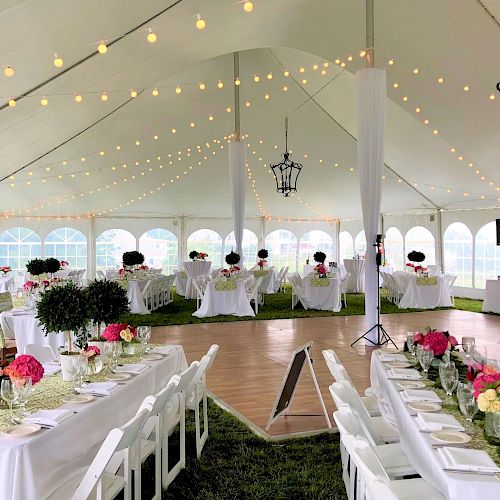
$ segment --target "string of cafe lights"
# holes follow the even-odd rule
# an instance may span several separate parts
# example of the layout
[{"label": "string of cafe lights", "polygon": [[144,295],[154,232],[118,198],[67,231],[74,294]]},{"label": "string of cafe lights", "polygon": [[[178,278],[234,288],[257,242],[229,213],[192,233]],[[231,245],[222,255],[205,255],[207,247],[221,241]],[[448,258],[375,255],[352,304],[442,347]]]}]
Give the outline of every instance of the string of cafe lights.
[{"label": "string of cafe lights", "polygon": [[266,216],[266,211],[263,205],[261,197],[258,191],[257,190],[256,181],[253,175],[252,169],[251,168],[248,162],[246,164],[248,178],[251,184],[252,189],[257,202],[258,207],[261,215],[261,217],[265,218]]}]

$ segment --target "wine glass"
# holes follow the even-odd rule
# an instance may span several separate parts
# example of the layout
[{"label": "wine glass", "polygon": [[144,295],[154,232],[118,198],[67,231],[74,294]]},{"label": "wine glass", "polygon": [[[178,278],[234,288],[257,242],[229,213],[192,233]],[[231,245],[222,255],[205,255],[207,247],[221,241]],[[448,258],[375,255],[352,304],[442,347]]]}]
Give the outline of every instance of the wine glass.
[{"label": "wine glass", "polygon": [[458,382],[458,371],[455,367],[455,363],[451,362],[449,364],[441,363],[439,367],[439,373],[441,385],[446,392],[447,396],[445,400],[445,404],[452,405],[453,403],[451,396],[453,392],[457,386]]},{"label": "wine glass", "polygon": [[109,342],[110,347],[111,369],[112,373],[116,370],[118,363],[118,358],[120,357],[121,349],[121,342],[117,341],[115,342]]},{"label": "wine glass", "polygon": [[420,355],[419,362],[423,370],[424,374],[423,373],[423,378],[426,379],[428,378],[428,370],[431,365],[432,361],[434,357],[433,351],[429,349],[422,348]]},{"label": "wine glass", "polygon": [[15,390],[14,391],[14,386],[13,382],[9,379],[1,379],[0,393],[1,397],[9,406],[10,416],[10,420],[13,421],[13,405],[17,400],[17,394]]},{"label": "wine glass", "polygon": [[500,412],[496,412],[494,413],[493,414],[493,429],[495,433],[496,437],[500,439]]},{"label": "wine glass", "polygon": [[103,359],[103,363],[106,371],[111,371],[111,364],[112,358],[111,354],[112,347],[110,342],[105,342],[107,343],[104,343],[101,349],[101,355]]},{"label": "wine glass", "polygon": [[415,351],[415,347],[414,340],[415,332],[407,332],[407,341],[406,339],[408,350],[412,356],[415,356],[416,355]]},{"label": "wine glass", "polygon": [[463,349],[466,354],[466,361],[470,359],[472,351],[474,350],[475,344],[475,337],[469,336],[466,336],[462,337],[462,345]]},{"label": "wine glass", "polygon": [[488,360],[487,352],[487,348],[486,345],[474,345],[474,346],[471,352],[472,359],[476,362],[482,364],[487,364]]},{"label": "wine glass", "polygon": [[29,376],[25,376],[21,377],[15,377],[10,379],[13,381],[14,391],[17,395],[17,400],[19,404],[19,409],[18,414],[21,419],[29,415],[26,409],[26,403],[31,393],[32,389],[32,378]]},{"label": "wine glass", "polygon": [[149,326],[138,326],[137,329],[138,336],[142,344],[144,353],[148,352],[149,350],[147,346],[148,343],[151,337],[151,327]]},{"label": "wine glass", "polygon": [[465,432],[472,435],[473,429],[472,421],[478,410],[478,406],[477,401],[473,395],[462,401],[459,405],[461,412],[465,416],[466,420]]}]

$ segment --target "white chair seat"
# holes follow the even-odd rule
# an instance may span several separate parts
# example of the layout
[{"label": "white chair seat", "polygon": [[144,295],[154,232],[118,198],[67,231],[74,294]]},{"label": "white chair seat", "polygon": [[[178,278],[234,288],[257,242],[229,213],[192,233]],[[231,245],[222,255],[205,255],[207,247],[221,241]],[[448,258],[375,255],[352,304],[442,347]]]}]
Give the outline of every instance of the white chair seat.
[{"label": "white chair seat", "polygon": [[381,439],[387,443],[392,443],[399,442],[399,434],[397,430],[387,421],[382,417],[372,417],[372,424],[376,432]]},{"label": "white chair seat", "polygon": [[[87,468],[81,468],[79,471],[50,495],[50,500],[67,500],[71,499],[82,479],[87,471]],[[119,492],[123,490],[125,482],[123,477],[105,473],[102,476],[105,486],[105,499],[110,500],[116,497]],[[88,498],[92,500],[96,498],[95,490],[94,493]]]},{"label": "white chair seat", "polygon": [[391,477],[400,477],[417,473],[414,468],[410,463],[407,457],[400,447],[399,443],[391,443],[389,444],[379,445],[373,448],[381,463]]},{"label": "white chair seat", "polygon": [[397,496],[399,500],[444,500],[445,497],[438,491],[423,479],[419,478],[411,479],[397,481],[391,481],[391,488]]},{"label": "white chair seat", "polygon": [[380,416],[380,410],[378,404],[378,400],[376,397],[370,396],[361,396],[361,399],[364,405],[371,416]]}]

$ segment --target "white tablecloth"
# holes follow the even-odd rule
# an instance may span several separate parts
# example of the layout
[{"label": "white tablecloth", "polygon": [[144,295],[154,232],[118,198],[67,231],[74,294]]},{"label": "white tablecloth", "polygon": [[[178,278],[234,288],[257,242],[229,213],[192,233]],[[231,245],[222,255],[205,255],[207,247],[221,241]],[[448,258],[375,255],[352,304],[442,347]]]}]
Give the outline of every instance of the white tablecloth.
[{"label": "white tablecloth", "polygon": [[193,313],[193,316],[200,318],[222,315],[247,316],[256,316],[246,295],[246,280],[238,280],[236,290],[224,291],[215,290],[215,285],[216,281],[210,281],[207,285],[203,299],[199,309]]},{"label": "white tablecloth", "polygon": [[157,392],[165,386],[173,375],[178,374],[187,367],[184,351],[180,345],[161,361],[140,361],[151,366],[145,372],[129,380],[110,395],[87,404],[61,406],[79,412],[53,429],[40,431],[31,437],[16,439],[0,437],[0,498],[7,500],[35,500],[48,498],[57,488],[77,470],[90,464],[102,442],[112,428],[123,425],[135,414],[145,396]]},{"label": "white tablecloth", "polygon": [[14,285],[15,280],[12,271],[9,275],[5,276],[6,275],[0,276],[0,293],[3,292],[8,292],[11,285]]},{"label": "white tablecloth", "polygon": [[329,282],[329,286],[312,286],[311,281],[314,277],[308,276],[303,279],[303,289],[304,297],[308,309],[328,310],[330,311],[337,312],[341,310],[340,280],[333,278],[323,278]]},{"label": "white tablecloth", "polygon": [[201,260],[197,261],[188,261],[183,263],[186,273],[188,274],[188,278],[186,286],[185,299],[196,299],[197,295],[196,290],[192,284],[192,279],[204,277],[209,275],[210,269],[212,265],[212,261],[204,261]]},{"label": "white tablecloth", "polygon": [[17,353],[23,353],[27,344],[46,345],[52,346],[56,353],[59,352],[59,347],[65,346],[66,341],[66,337],[65,333],[51,333],[46,336],[35,316],[35,311],[28,311],[21,314],[13,310],[5,311],[0,314],[0,325],[4,333],[6,338],[16,339]]},{"label": "white tablecloth", "polygon": [[450,292],[447,279],[443,276],[430,277],[437,280],[437,285],[418,285],[417,280],[418,276],[414,273],[397,272],[392,275],[396,281],[399,288],[403,293],[398,306],[401,309],[413,308],[430,309],[438,307],[452,307],[453,305],[451,301]]},{"label": "white tablecloth", "polygon": [[185,278],[182,274],[186,272],[184,271],[176,271],[175,273],[176,277],[175,279],[176,293],[181,296],[185,296],[186,292],[187,282],[187,273]]},{"label": "white tablecloth", "polygon": [[127,295],[129,302],[130,313],[146,315],[144,314],[151,314],[144,302],[142,295],[142,292],[148,280],[131,280],[129,279],[127,283]]},{"label": "white tablecloth", "polygon": [[487,280],[482,311],[485,312],[492,312],[500,314],[500,280]]},{"label": "white tablecloth", "polygon": [[[278,275],[277,270],[275,266],[271,266],[264,269],[267,273],[263,280],[261,285],[261,289],[267,294],[272,294],[276,293],[276,289],[278,286]],[[253,271],[260,271],[260,269],[258,268]]]},{"label": "white tablecloth", "polygon": [[346,270],[350,275],[349,280],[347,286],[347,293],[364,293],[364,279],[365,259],[344,259],[344,265]]},{"label": "white tablecloth", "polygon": [[467,474],[447,473],[443,471],[443,467],[438,459],[437,450],[432,448],[430,435],[420,432],[418,427],[407,406],[402,400],[399,392],[392,381],[387,379],[387,371],[377,355],[378,351],[374,351],[371,360],[371,385],[378,388],[382,391],[386,405],[380,409],[390,410],[399,428],[401,446],[411,463],[422,477],[448,498],[454,500],[464,500],[500,498],[500,482],[493,477]]}]

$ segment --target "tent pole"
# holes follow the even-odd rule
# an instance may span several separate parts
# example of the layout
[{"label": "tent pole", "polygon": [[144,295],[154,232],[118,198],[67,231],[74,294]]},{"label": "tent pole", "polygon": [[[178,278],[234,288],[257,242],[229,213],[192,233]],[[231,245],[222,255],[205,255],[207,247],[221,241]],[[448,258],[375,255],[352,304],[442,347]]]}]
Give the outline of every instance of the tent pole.
[{"label": "tent pole", "polygon": [[88,248],[87,253],[87,279],[94,280],[96,276],[96,239],[95,218],[90,216],[89,223],[89,228],[87,244]]},{"label": "tent pole", "polygon": [[442,219],[442,211],[439,209],[437,212],[438,238],[437,243],[439,265],[441,266],[441,270],[444,275],[445,272],[444,251],[443,246],[443,242]]},{"label": "tent pole", "polygon": [[374,36],[374,0],[366,0],[366,60],[368,68],[373,68],[375,63],[375,58],[374,47],[375,43]]},{"label": "tent pole", "polygon": [[[240,87],[234,83],[234,100],[235,114],[234,112],[235,121],[235,125],[234,132],[236,141],[240,140],[241,129],[240,118]],[[239,78],[239,52],[234,52],[234,82]]]}]

